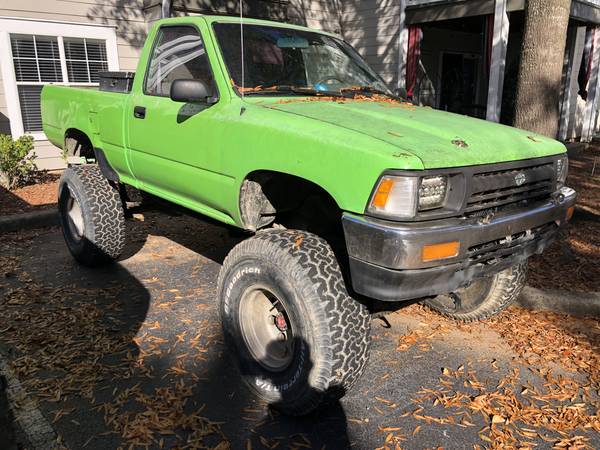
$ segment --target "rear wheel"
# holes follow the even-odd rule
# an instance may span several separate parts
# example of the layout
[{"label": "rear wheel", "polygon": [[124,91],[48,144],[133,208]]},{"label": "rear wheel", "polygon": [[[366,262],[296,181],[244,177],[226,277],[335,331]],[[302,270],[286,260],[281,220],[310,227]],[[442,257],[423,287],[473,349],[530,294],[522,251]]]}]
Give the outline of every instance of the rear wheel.
[{"label": "rear wheel", "polygon": [[283,412],[294,415],[305,414],[315,409],[322,401],[342,396],[357,380],[365,367],[368,356],[370,317],[366,307],[348,295],[334,253],[324,240],[310,233],[290,230],[270,230],[261,232],[236,246],[226,258],[219,276],[220,313],[226,342],[236,355],[243,380],[262,399]]},{"label": "rear wheel", "polygon": [[423,302],[427,306],[447,317],[466,322],[486,319],[496,315],[516,300],[525,284],[527,268],[527,262],[506,269],[492,276],[478,279],[452,293],[441,295]]},{"label": "rear wheel", "polygon": [[59,185],[59,215],[65,240],[70,252],[77,261],[84,265],[91,266],[97,266],[111,261],[117,258],[123,250],[125,243],[125,221],[123,208],[117,187],[110,184],[96,165],[81,165],[67,168],[61,178]]}]

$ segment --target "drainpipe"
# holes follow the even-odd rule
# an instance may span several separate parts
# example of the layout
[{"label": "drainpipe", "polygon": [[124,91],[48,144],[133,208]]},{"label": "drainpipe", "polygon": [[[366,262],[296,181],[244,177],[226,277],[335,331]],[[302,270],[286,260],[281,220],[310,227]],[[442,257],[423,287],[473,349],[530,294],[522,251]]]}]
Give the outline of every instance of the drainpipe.
[{"label": "drainpipe", "polygon": [[172,0],[162,0],[161,13],[161,18],[167,18],[171,17],[172,5]]}]

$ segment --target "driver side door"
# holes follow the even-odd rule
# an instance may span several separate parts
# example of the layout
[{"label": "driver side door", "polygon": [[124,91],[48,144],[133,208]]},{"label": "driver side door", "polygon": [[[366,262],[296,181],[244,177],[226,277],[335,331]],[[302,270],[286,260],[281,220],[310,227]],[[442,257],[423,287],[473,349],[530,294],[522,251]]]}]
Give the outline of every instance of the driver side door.
[{"label": "driver side door", "polygon": [[128,115],[129,146],[132,169],[142,189],[198,211],[216,207],[221,180],[219,174],[220,160],[216,144],[215,110],[219,109],[219,104],[174,102],[170,97],[170,88],[175,80],[202,80],[213,96],[218,96],[216,85],[201,33],[195,24],[162,25],[158,30],[148,60],[142,87],[132,94]]}]

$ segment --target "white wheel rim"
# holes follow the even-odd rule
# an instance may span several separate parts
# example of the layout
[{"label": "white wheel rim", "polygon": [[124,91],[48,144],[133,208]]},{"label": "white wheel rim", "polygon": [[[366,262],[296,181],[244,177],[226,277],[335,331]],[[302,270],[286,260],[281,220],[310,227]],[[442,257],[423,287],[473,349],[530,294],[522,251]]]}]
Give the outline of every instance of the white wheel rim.
[{"label": "white wheel rim", "polygon": [[[294,355],[293,330],[287,313],[279,299],[267,289],[261,286],[252,286],[246,290],[242,296],[239,306],[240,325],[244,341],[253,358],[266,369],[272,372],[280,372],[286,369],[292,361]],[[280,316],[281,324],[285,323],[285,329],[278,328],[276,324],[277,316]]]},{"label": "white wheel rim", "polygon": [[85,225],[82,211],[81,207],[79,203],[75,197],[69,189],[69,198],[67,201],[67,216],[69,220],[69,227],[71,232],[75,238],[80,239],[84,236],[85,229]]}]

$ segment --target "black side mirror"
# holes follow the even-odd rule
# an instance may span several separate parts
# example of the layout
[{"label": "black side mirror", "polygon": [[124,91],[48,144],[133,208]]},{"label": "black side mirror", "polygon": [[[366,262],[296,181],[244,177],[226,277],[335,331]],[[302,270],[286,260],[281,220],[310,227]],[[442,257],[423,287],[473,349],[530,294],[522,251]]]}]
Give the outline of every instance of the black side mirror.
[{"label": "black side mirror", "polygon": [[212,97],[212,93],[207,85],[203,81],[197,80],[186,80],[180,79],[175,81],[171,84],[170,93],[170,99],[176,102],[195,103],[205,103],[210,104],[215,103],[215,99]]}]

